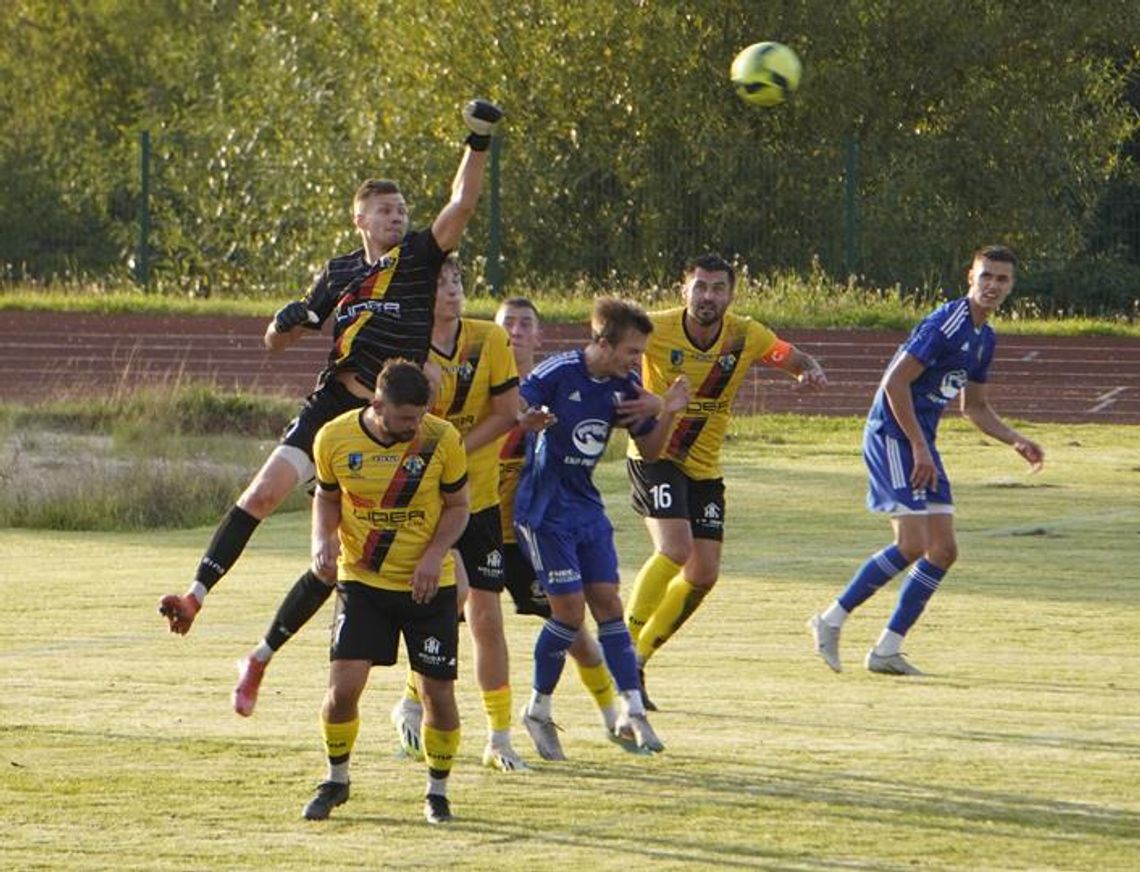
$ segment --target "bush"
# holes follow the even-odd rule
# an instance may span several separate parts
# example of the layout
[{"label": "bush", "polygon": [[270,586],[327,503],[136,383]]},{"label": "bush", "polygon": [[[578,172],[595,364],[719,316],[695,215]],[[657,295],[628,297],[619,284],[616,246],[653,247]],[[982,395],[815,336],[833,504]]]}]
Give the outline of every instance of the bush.
[{"label": "bush", "polygon": [[1106,257],[1098,256],[1081,258],[1061,268],[1036,272],[1028,270],[1019,278],[1015,292],[1015,304],[1020,311],[1053,317],[1094,317],[1114,316],[1136,321],[1140,313],[1140,265]]}]

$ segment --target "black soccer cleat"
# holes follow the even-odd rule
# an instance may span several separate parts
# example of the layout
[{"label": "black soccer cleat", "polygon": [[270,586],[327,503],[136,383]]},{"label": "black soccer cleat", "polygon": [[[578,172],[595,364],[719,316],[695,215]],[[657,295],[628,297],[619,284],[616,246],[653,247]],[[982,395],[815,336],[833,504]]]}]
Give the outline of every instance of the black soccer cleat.
[{"label": "black soccer cleat", "polygon": [[654,704],[648,696],[646,689],[645,676],[645,672],[643,667],[639,667],[638,671],[639,687],[642,704],[646,711],[658,711],[658,707]]},{"label": "black soccer cleat", "polygon": [[437,794],[427,794],[424,803],[424,815],[427,822],[431,824],[447,823],[453,820],[449,802],[446,796]]},{"label": "black soccer cleat", "polygon": [[350,787],[348,783],[325,781],[318,785],[316,795],[304,806],[303,817],[307,820],[325,820],[329,818],[332,809],[347,802],[350,796]]}]

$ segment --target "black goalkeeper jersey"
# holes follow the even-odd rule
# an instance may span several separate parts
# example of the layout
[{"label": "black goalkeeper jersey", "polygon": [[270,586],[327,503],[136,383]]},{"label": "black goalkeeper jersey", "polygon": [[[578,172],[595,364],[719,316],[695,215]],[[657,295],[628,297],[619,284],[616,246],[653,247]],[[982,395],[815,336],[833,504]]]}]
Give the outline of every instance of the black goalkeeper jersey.
[{"label": "black goalkeeper jersey", "polygon": [[402,357],[421,364],[426,360],[432,327],[438,272],[446,256],[429,229],[408,233],[399,244],[388,251],[373,265],[366,264],[363,248],[328,261],[303,301],[319,318],[319,323],[310,327],[317,330],[332,314],[334,344],[318,384],[322,384],[341,371],[353,372],[359,382],[371,390],[375,385],[377,374],[389,358]]}]

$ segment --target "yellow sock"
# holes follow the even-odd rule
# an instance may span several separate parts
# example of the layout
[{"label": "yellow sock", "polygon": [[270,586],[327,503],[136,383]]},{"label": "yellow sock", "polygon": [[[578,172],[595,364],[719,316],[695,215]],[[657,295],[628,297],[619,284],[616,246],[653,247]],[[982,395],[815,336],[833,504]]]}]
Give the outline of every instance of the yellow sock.
[{"label": "yellow sock", "polygon": [[502,687],[482,693],[483,703],[489,730],[494,731],[509,731],[511,723],[511,692],[509,684]]},{"label": "yellow sock", "polygon": [[643,663],[675,633],[700,605],[708,590],[697,588],[688,582],[682,574],[678,574],[669,584],[659,606],[643,629],[636,647],[639,661]]},{"label": "yellow sock", "polygon": [[626,608],[626,619],[635,647],[637,646],[644,627],[660,605],[670,580],[680,572],[681,566],[661,552],[656,552],[643,564],[635,580],[633,590]]},{"label": "yellow sock", "polygon": [[434,773],[447,773],[451,770],[454,758],[458,751],[460,743],[460,727],[452,730],[439,730],[424,724],[422,730],[423,744],[425,755],[430,771]]},{"label": "yellow sock", "polygon": [[594,666],[586,666],[575,660],[579,676],[583,684],[593,697],[599,709],[603,710],[614,704],[616,697],[615,685],[604,661]]},{"label": "yellow sock", "polygon": [[405,698],[416,703],[421,703],[417,685],[415,679],[415,675],[411,669],[408,669],[406,677],[406,683],[404,691]]},{"label": "yellow sock", "polygon": [[360,728],[360,718],[358,717],[350,721],[341,723],[328,723],[322,716],[321,721],[322,733],[328,758],[332,762],[344,762],[351,753]]}]

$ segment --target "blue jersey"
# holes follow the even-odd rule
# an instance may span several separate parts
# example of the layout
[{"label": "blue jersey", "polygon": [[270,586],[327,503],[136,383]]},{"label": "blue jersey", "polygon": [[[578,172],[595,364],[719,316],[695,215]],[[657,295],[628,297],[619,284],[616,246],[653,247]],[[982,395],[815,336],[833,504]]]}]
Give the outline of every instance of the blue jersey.
[{"label": "blue jersey", "polygon": [[[603,454],[615,423],[617,401],[637,398],[640,379],[635,375],[594,379],[587,371],[583,351],[577,350],[555,355],[541,362],[520,385],[520,394],[529,406],[545,406],[558,418],[555,424],[528,440],[527,456],[519,479],[514,511],[514,523],[535,529],[545,523],[555,524],[581,522],[585,513],[604,512],[604,504],[592,480],[593,469]],[[655,421],[649,420],[632,432],[632,436],[644,435],[653,429]]]},{"label": "blue jersey", "polygon": [[[924,364],[925,369],[911,385],[911,393],[917,419],[928,442],[932,443],[944,409],[969,382],[986,382],[996,343],[995,333],[988,323],[976,328],[971,318],[968,298],[961,298],[942,305],[921,321],[895,354],[892,365],[902,353],[908,353]],[[867,430],[902,440],[906,437],[890,409],[884,390],[881,384],[876,393],[867,421]]]}]

